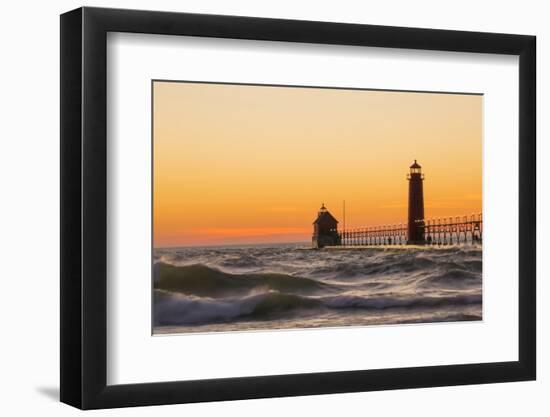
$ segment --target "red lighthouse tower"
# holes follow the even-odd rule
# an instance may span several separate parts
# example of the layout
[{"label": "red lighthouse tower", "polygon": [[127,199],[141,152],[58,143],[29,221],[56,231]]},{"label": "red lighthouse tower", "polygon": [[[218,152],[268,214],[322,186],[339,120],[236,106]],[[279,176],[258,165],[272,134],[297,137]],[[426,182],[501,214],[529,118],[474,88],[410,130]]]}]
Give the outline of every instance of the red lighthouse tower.
[{"label": "red lighthouse tower", "polygon": [[424,227],[424,209],[423,184],[424,176],[421,171],[421,167],[416,160],[410,167],[410,172],[407,177],[409,184],[408,218],[408,244],[425,244]]}]

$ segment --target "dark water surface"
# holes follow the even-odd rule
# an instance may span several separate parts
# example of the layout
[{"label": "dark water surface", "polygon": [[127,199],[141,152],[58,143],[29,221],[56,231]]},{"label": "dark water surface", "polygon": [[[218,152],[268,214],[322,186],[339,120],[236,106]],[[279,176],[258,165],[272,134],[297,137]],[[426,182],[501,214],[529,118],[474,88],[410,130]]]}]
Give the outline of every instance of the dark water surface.
[{"label": "dark water surface", "polygon": [[476,320],[482,319],[482,251],[480,247],[469,246],[433,248],[382,248],[303,250],[304,244],[270,246],[222,247],[154,249],[154,283],[153,330],[155,334],[188,332],[277,329]]}]

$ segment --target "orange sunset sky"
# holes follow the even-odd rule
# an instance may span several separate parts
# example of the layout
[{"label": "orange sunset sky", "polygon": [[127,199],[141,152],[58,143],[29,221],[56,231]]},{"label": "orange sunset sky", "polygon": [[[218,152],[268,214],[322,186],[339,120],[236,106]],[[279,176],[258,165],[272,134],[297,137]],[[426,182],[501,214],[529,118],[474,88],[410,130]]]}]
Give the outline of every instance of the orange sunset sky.
[{"label": "orange sunset sky", "polygon": [[407,217],[408,168],[415,158],[421,164],[426,177],[424,184],[426,218],[479,213],[482,205],[482,95],[470,95],[211,84],[155,81],[153,85],[153,137],[154,157],[153,226],[155,247],[307,241],[311,239],[312,225],[322,201],[342,225],[342,201],[346,199],[346,226],[355,227],[405,222]]}]

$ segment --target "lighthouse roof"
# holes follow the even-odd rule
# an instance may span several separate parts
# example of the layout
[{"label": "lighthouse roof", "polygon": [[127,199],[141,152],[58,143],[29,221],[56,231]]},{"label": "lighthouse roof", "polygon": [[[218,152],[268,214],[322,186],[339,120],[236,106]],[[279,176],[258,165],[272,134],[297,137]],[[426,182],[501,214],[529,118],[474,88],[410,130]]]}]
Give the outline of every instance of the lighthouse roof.
[{"label": "lighthouse roof", "polygon": [[417,160],[414,160],[414,163],[409,167],[412,168],[421,168],[421,167],[417,162]]},{"label": "lighthouse roof", "polygon": [[320,224],[318,223],[329,221],[335,223],[333,224],[337,224],[338,222],[327,209],[323,205],[320,211],[319,211],[317,219],[312,223],[315,224]]}]

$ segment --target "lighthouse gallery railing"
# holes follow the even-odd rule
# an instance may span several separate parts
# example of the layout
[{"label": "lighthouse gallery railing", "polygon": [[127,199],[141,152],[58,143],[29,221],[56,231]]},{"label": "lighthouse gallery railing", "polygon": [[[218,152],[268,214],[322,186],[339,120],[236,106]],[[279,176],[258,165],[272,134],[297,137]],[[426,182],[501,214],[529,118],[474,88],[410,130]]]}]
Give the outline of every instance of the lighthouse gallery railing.
[{"label": "lighthouse gallery railing", "polygon": [[[466,243],[482,243],[483,227],[482,213],[465,216],[447,217],[421,220],[417,221],[418,225],[417,227],[423,229],[424,244],[433,245],[448,245]],[[408,236],[408,225],[404,223],[345,229],[340,231],[330,230],[338,234],[338,241],[340,246],[365,246],[388,245],[403,245],[407,244]]]}]

